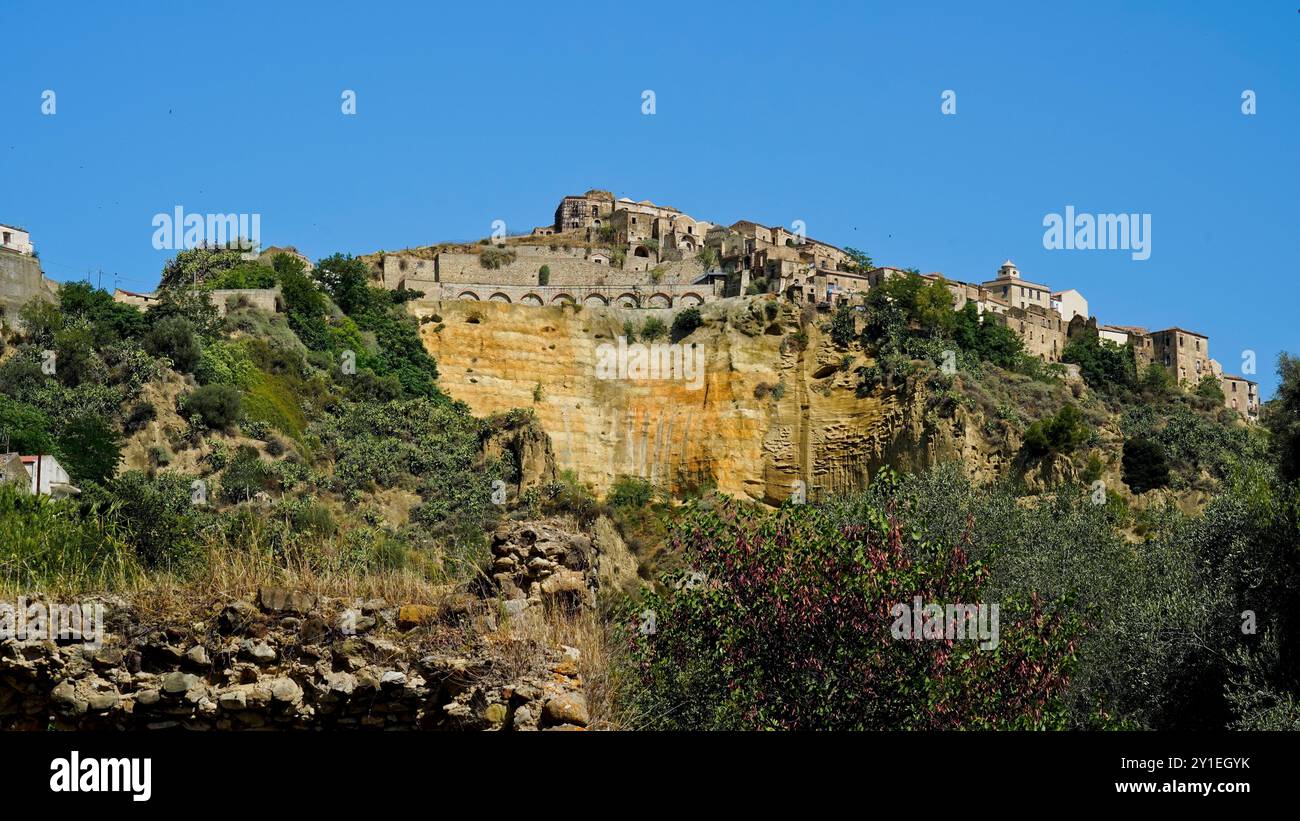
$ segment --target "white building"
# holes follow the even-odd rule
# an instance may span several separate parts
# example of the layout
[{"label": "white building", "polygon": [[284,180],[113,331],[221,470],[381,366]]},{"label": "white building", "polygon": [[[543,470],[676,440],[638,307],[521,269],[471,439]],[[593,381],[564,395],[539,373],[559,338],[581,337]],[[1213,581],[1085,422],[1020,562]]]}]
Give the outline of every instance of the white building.
[{"label": "white building", "polygon": [[32,255],[34,251],[30,238],[30,233],[19,227],[4,224],[0,224],[0,247],[8,249],[26,255]]},{"label": "white building", "polygon": [[1075,315],[1082,316],[1085,320],[1089,318],[1089,310],[1087,301],[1080,292],[1075,289],[1065,289],[1051,294],[1051,308],[1059,313],[1065,322],[1069,322]]},{"label": "white building", "polygon": [[22,485],[30,493],[60,498],[79,494],[80,490],[73,485],[68,474],[52,455],[24,456],[16,453],[0,454],[0,481],[12,481]]}]

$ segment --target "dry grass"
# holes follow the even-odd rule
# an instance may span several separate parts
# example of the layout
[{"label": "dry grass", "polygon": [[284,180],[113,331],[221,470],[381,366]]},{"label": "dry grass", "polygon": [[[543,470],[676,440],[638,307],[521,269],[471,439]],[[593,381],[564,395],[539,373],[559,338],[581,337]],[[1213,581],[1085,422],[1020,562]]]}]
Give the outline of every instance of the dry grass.
[{"label": "dry grass", "polygon": [[620,729],[621,725],[616,716],[617,675],[613,670],[613,645],[611,631],[591,609],[572,612],[560,607],[544,606],[540,617],[523,617],[504,624],[497,637],[512,673],[525,674],[544,666],[546,649],[563,645],[579,650],[578,669],[582,690],[587,702],[591,728],[601,730]]}]

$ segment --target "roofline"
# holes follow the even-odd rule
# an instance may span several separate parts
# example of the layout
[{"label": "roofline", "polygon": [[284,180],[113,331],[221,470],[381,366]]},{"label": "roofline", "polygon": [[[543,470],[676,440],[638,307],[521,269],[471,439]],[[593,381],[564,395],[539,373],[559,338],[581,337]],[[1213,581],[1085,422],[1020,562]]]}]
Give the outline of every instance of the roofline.
[{"label": "roofline", "polygon": [[1203,338],[1208,340],[1208,335],[1198,332],[1176,326],[1165,328],[1150,332],[1153,334],[1174,331],[1180,332]]}]

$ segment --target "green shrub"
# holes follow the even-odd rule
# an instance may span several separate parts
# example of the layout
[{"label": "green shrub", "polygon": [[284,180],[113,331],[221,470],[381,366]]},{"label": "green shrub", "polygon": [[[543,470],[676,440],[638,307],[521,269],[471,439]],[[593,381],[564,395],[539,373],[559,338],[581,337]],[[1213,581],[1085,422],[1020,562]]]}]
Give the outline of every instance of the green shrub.
[{"label": "green shrub", "polygon": [[182,570],[188,568],[201,557],[201,531],[205,521],[204,515],[194,503],[190,477],[168,473],[150,477],[140,471],[128,471],[100,488],[91,489],[90,500],[99,506],[146,566]]},{"label": "green shrub", "polygon": [[242,405],[240,391],[232,386],[215,383],[199,387],[184,400],[183,412],[186,417],[198,416],[206,427],[214,429],[227,429],[233,426],[240,417]]},{"label": "green shrub", "polygon": [[1213,374],[1205,374],[1198,383],[1195,390],[1196,395],[1204,398],[1211,399],[1220,404],[1224,404],[1225,400],[1223,391],[1219,381]]},{"label": "green shrub", "polygon": [[1079,446],[1085,443],[1091,434],[1090,429],[1084,424],[1082,414],[1074,404],[1066,404],[1056,415],[1048,419],[1036,421],[1025,432],[1023,445],[1024,451],[1029,457],[1039,457],[1051,454],[1070,454]]},{"label": "green shrub", "polygon": [[143,341],[144,349],[154,356],[168,357],[177,371],[191,373],[199,363],[202,352],[191,321],[182,316],[172,314],[155,322]]},{"label": "green shrub", "polygon": [[1081,630],[1079,620],[1063,612],[1045,613],[1039,605],[1006,597],[1000,600],[998,645],[979,650],[978,640],[912,641],[899,634],[900,605],[911,606],[918,595],[926,604],[987,603],[987,571],[954,545],[930,542],[913,528],[875,507],[856,511],[849,523],[814,505],[791,505],[770,513],[722,500],[708,507],[695,504],[672,534],[672,546],[687,567],[664,578],[665,593],[652,592],[627,615],[625,637],[631,648],[623,708],[634,722],[658,729],[942,729],[1053,728],[1066,726],[1063,694],[1074,659],[1073,643]]},{"label": "green shrub", "polygon": [[671,328],[671,337],[673,342],[677,342],[685,338],[702,325],[702,316],[698,308],[690,307],[677,313],[673,320]]},{"label": "green shrub", "polygon": [[839,304],[830,322],[829,331],[832,340],[838,347],[847,348],[855,338],[856,334],[854,314],[853,310],[846,304]]},{"label": "green shrub", "polygon": [[1163,448],[1155,441],[1145,438],[1124,441],[1122,463],[1123,481],[1136,493],[1144,493],[1149,490],[1169,485],[1169,469]]},{"label": "green shrub", "polygon": [[651,316],[644,321],[640,335],[641,340],[648,342],[654,342],[665,337],[668,331],[667,327],[663,320],[656,316]]},{"label": "green shrub", "polygon": [[267,488],[269,475],[266,465],[261,461],[257,449],[247,445],[241,445],[222,473],[220,481],[221,496],[227,501],[232,502],[250,501],[258,492]]},{"label": "green shrub", "polygon": [[103,482],[112,477],[122,459],[121,446],[118,436],[99,416],[79,416],[64,425],[58,437],[57,445],[60,463],[68,473],[74,484],[80,485],[90,482]]},{"label": "green shrub", "polygon": [[514,262],[516,258],[516,253],[512,250],[494,247],[486,247],[479,253],[479,262],[482,267],[491,270],[495,270],[500,268],[504,265]]},{"label": "green shrub", "polygon": [[633,476],[619,476],[605,496],[605,502],[614,508],[625,507],[640,508],[649,504],[655,496],[655,487],[647,480]]}]

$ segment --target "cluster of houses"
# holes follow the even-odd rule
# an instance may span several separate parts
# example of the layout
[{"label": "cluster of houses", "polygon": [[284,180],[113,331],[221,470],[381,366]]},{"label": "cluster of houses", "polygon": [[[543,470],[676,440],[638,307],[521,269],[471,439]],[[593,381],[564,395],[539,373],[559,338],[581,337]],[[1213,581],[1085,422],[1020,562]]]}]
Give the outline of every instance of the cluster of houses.
[{"label": "cluster of houses", "polygon": [[[556,209],[554,224],[534,229],[533,236],[585,235],[589,241],[601,234],[629,257],[650,259],[693,252],[698,248],[712,249],[711,265],[694,279],[708,299],[759,292],[780,294],[789,300],[828,309],[857,300],[889,278],[906,273],[890,266],[861,270],[851,253],[781,227],[770,227],[744,220],[725,226],[697,220],[670,207],[615,198],[607,191],[594,190],[564,198]],[[973,283],[957,281],[935,273],[920,275],[930,281],[941,281],[952,291],[957,311],[973,301],[981,315],[988,315],[1018,333],[1029,352],[1047,362],[1058,362],[1069,338],[1086,329],[1095,329],[1101,339],[1132,346],[1139,371],[1154,363],[1166,369],[1179,384],[1194,386],[1209,374],[1219,382],[1227,406],[1251,423],[1259,417],[1258,383],[1239,375],[1225,373],[1220,363],[1209,357],[1209,337],[1180,327],[1152,331],[1136,326],[1098,324],[1090,314],[1087,299],[1076,289],[1059,290],[1024,277],[1011,260],[1005,261],[991,279]]]},{"label": "cluster of houses", "polygon": [[[570,303],[629,308],[678,308],[744,294],[769,293],[825,310],[860,300],[870,289],[906,272],[889,266],[863,270],[853,254],[798,231],[741,220],[727,226],[693,218],[673,207],[615,197],[608,191],[595,189],[563,198],[555,210],[553,223],[511,241],[509,255],[489,261],[483,251],[493,246],[442,247],[431,257],[402,253],[380,255],[373,274],[382,287],[420,290],[430,299],[484,300],[538,306]],[[1075,289],[1058,290],[1024,277],[1014,263],[1007,259],[990,280],[963,283],[932,272],[921,277],[942,282],[953,292],[956,310],[973,301],[980,313],[1006,325],[1020,336],[1029,352],[1047,362],[1058,362],[1069,338],[1087,329],[1095,329],[1100,338],[1132,347],[1139,370],[1153,363],[1165,368],[1179,384],[1194,386],[1210,374],[1220,383],[1226,405],[1248,421],[1257,421],[1260,401],[1257,382],[1225,371],[1209,354],[1209,337],[1180,327],[1152,331],[1136,326],[1097,324],[1085,297]],[[28,298],[51,290],[36,264],[25,268],[0,265],[6,275],[0,292],[0,318]],[[211,298],[221,312],[237,303],[282,311],[279,289],[212,291]],[[36,262],[28,233],[0,225],[0,264],[11,258]],[[157,299],[156,295],[118,290],[113,298],[145,309]],[[264,262],[283,252],[306,259],[293,248],[269,248],[260,255]]]},{"label": "cluster of houses", "polygon": [[[1152,331],[1140,326],[1100,324],[1090,314],[1087,300],[1077,289],[1055,290],[1044,284],[1025,279],[1010,259],[1002,264],[994,278],[975,284],[948,279],[939,273],[920,274],[924,279],[943,282],[954,295],[954,307],[959,310],[972,301],[980,314],[1008,326],[1021,337],[1028,352],[1047,362],[1058,362],[1068,339],[1086,330],[1095,330],[1101,339],[1132,348],[1139,373],[1153,364],[1163,367],[1178,384],[1193,388],[1207,376],[1213,376],[1223,393],[1225,405],[1250,423],[1258,420],[1260,400],[1257,382],[1240,375],[1226,373],[1220,363],[1209,356],[1209,338],[1204,334],[1178,327]],[[885,267],[865,272],[837,272],[832,275],[825,301],[833,305],[862,295],[885,280],[906,273],[898,269]],[[797,285],[789,291],[792,298],[799,297]]]}]

